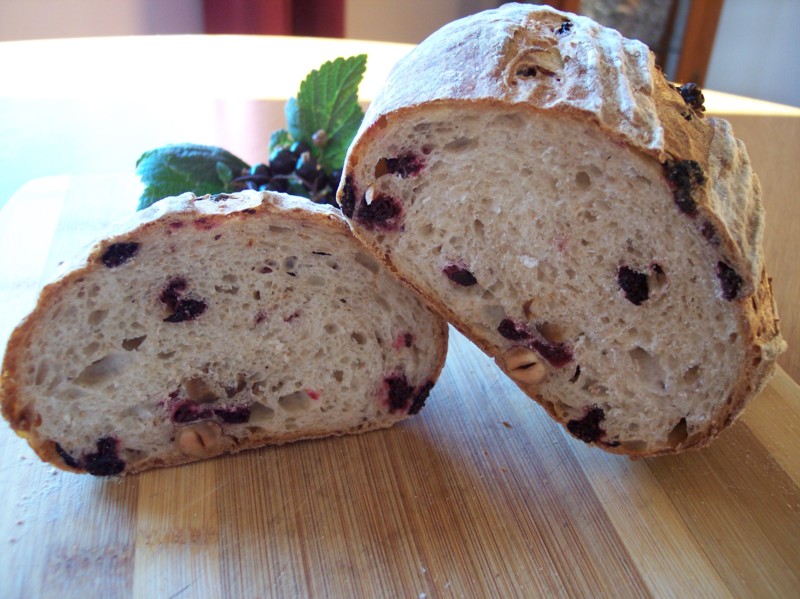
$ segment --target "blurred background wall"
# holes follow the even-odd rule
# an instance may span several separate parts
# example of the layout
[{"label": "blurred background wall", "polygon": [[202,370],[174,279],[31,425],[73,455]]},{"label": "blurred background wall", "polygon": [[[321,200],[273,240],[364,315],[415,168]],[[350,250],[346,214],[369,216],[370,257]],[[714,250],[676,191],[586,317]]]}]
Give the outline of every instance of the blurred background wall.
[{"label": "blurred background wall", "polygon": [[[235,27],[236,23],[258,24],[262,31],[276,21],[269,33],[312,34],[315,20],[328,25],[320,34],[354,38],[417,43],[446,22],[501,3],[493,0],[291,0],[260,0],[258,13],[236,14],[237,7],[254,0],[0,0],[0,41],[42,38],[108,35],[183,34],[226,31],[225,27]],[[706,71],[705,87],[800,106],[800,36],[796,33],[800,22],[800,0],[724,0],[717,20]],[[670,0],[615,0],[601,0],[583,0],[556,4],[581,7],[582,12],[597,17],[625,17],[627,12],[641,8],[652,13]],[[679,43],[682,35],[681,11],[685,12],[690,0],[676,0],[677,16],[673,39]],[[327,14],[322,20],[314,6],[332,5],[341,13],[339,21],[332,24]],[[208,22],[210,14],[215,19],[232,16],[233,25]],[[280,19],[270,19],[272,13],[280,13]]]}]

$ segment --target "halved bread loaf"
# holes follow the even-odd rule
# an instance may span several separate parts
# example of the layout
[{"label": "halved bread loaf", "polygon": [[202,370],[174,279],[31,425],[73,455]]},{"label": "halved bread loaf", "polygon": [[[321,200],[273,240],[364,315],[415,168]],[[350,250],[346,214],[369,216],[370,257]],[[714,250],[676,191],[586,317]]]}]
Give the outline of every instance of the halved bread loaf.
[{"label": "halved bread loaf", "polygon": [[103,475],[137,472],[156,466],[173,465],[269,444],[383,428],[420,411],[443,365],[447,347],[447,323],[428,309],[356,242],[338,210],[279,194],[247,192],[195,199],[191,194],[163,200],[124,224],[120,231],[94,247],[87,260],[44,289],[35,310],[12,334],[4,360],[2,379],[2,413],[43,459],[67,470]]},{"label": "halved bread loaf", "polygon": [[530,5],[510,4],[447,25],[421,44],[396,66],[378,97],[373,102],[348,155],[338,199],[357,236],[394,271],[495,360],[503,370],[575,436],[613,452],[646,456],[703,445],[719,433],[767,382],[778,354],[784,349],[762,253],[763,214],[759,186],[744,149],[725,120],[703,117],[702,96],[696,86],[673,87],[664,78],[646,47],[582,17]]}]

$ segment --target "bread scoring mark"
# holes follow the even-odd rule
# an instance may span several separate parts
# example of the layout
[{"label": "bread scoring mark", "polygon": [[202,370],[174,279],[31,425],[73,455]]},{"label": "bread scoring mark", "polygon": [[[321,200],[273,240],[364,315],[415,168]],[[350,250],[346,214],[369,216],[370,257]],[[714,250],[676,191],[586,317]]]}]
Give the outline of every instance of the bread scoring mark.
[{"label": "bread scoring mark", "polygon": [[667,160],[662,166],[665,177],[673,194],[674,200],[680,211],[693,218],[698,212],[697,203],[692,196],[697,189],[706,184],[706,178],[700,164],[693,160]]},{"label": "bread scoring mark", "polygon": [[101,256],[101,260],[104,265],[109,268],[114,268],[118,267],[132,259],[138,252],[140,248],[140,244],[136,242],[123,242],[110,245]]}]

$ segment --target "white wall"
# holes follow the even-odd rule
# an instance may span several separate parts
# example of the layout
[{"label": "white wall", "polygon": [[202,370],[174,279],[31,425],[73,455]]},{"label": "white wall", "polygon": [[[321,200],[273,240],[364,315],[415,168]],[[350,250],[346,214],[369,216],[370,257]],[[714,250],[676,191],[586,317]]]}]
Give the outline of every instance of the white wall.
[{"label": "white wall", "polygon": [[[800,106],[800,12],[800,0],[725,0],[708,72],[706,86],[715,89]],[[0,0],[0,40],[106,35],[124,35],[174,33],[201,33],[203,29],[202,0]],[[346,37],[416,43],[450,20],[496,5],[497,0],[347,0],[345,8],[345,31]]]},{"label": "white wall", "polygon": [[202,33],[204,29],[202,5],[201,0],[0,0],[0,41],[43,38],[115,35]]},{"label": "white wall", "polygon": [[800,107],[800,0],[725,0],[706,79],[706,87],[714,89],[792,105]]}]

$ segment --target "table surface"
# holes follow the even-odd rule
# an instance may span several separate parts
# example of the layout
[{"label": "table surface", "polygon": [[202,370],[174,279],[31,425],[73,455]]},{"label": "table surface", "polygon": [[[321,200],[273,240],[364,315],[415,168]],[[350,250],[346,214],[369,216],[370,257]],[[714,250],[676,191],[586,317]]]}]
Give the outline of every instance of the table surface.
[{"label": "table surface", "polygon": [[[737,422],[706,450],[637,462],[591,449],[569,437],[461,336],[454,332],[446,366],[425,410],[418,416],[387,431],[260,450],[114,481],[62,473],[43,463],[6,427],[0,425],[0,597],[74,596],[86,597],[429,596],[796,596],[800,591],[800,389],[783,369]],[[297,73],[288,93],[309,69],[332,57],[370,51],[367,98],[390,64],[409,49],[405,46],[319,40],[312,57],[300,53],[306,39],[168,38],[0,43],[0,65],[14,64],[11,81],[29,80],[29,87],[0,82],[0,180],[12,171],[39,178],[21,187],[0,212],[0,344],[32,305],[42,284],[62,259],[99,234],[111,222],[133,210],[139,188],[131,165],[142,151],[173,141],[221,144],[251,162],[263,160],[268,133],[282,124],[282,102],[268,95],[270,63],[250,80],[237,79],[247,70],[233,59],[248,49],[251,57],[280,47],[287,57],[282,73]],[[766,249],[787,337],[795,337],[796,265],[800,217],[795,195],[800,187],[800,110],[709,93],[708,110],[727,116],[746,143],[762,182],[768,215]],[[117,65],[100,86],[90,76],[104,47]],[[188,83],[220,62],[230,65],[229,76],[207,85]],[[173,56],[178,48],[182,67],[154,62],[157,56]],[[56,76],[54,87],[30,75],[38,68]],[[783,364],[791,372],[799,353],[790,351]],[[173,71],[174,93],[162,92]],[[31,170],[25,164],[38,156],[42,161]]]}]

